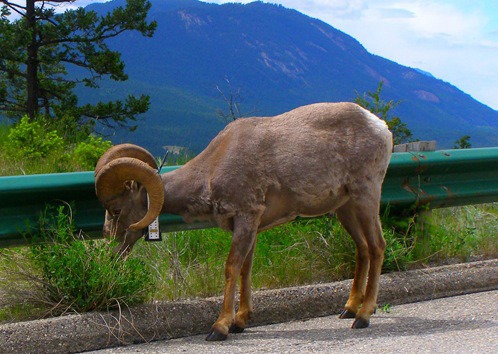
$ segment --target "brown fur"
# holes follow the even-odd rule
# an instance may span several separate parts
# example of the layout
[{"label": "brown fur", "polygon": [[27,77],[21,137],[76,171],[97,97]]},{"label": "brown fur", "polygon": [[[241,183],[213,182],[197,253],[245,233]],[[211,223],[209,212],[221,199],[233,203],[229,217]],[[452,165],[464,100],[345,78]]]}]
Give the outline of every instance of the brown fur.
[{"label": "brown fur", "polygon": [[[232,244],[226,264],[226,284],[222,310],[207,340],[225,339],[230,329],[235,332],[244,330],[252,310],[250,273],[256,237],[258,232],[292,220],[297,216],[311,217],[336,212],[339,219],[356,243],[357,249],[356,271],[351,294],[341,318],[356,316],[353,328],[366,327],[376,307],[378,284],[385,246],[378,214],[382,184],[392,151],[392,136],[385,123],[366,110],[352,103],[321,103],[302,107],[275,117],[240,119],[229,124],[209,145],[202,153],[179,169],[161,176],[166,191],[162,212],[179,214],[188,222],[196,220],[214,220],[222,228],[233,232]],[[145,203],[133,201],[133,206],[128,205],[134,198],[117,199],[116,204],[134,209],[135,219],[145,214]],[[122,236],[124,250],[130,248],[138,238],[130,232]],[[239,276],[241,280],[239,311],[234,315],[235,288]],[[124,225],[135,222],[122,215]],[[145,199],[144,190],[140,192],[140,196]]]}]

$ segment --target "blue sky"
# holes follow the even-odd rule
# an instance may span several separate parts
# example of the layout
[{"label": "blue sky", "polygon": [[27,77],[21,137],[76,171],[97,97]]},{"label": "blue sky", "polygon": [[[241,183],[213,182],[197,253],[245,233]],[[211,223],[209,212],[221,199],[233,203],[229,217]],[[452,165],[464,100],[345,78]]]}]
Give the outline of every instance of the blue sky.
[{"label": "blue sky", "polygon": [[[317,18],[354,37],[370,52],[397,62],[403,65],[422,69],[431,73],[436,77],[452,84],[494,109],[498,111],[498,0],[287,0],[283,1],[272,0],[268,2],[281,4],[286,7],[295,9],[312,17]],[[247,3],[251,0],[202,0],[206,2],[219,4],[229,2]],[[93,2],[104,2],[109,0],[92,1],[86,0],[77,0],[69,7],[84,6]]]}]

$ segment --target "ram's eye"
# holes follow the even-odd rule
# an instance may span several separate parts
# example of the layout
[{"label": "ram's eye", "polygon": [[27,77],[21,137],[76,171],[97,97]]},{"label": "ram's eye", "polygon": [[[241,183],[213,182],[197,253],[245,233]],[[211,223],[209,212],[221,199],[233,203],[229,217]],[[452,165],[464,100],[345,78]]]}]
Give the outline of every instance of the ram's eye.
[{"label": "ram's eye", "polygon": [[121,211],[121,209],[113,209],[111,212],[112,217],[116,218],[117,217],[120,215]]}]

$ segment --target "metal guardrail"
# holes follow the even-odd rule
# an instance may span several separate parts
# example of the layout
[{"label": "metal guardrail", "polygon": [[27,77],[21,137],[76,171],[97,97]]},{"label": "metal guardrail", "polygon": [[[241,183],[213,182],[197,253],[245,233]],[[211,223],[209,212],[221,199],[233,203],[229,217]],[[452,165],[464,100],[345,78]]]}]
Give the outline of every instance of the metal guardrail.
[{"label": "metal guardrail", "polygon": [[428,152],[417,152],[393,153],[383,186],[382,197],[382,203],[391,205],[394,209],[419,208],[425,206],[431,209],[446,207],[498,202],[498,147],[488,148],[448,150],[444,150]]},{"label": "metal guardrail", "polygon": [[[392,210],[403,210],[422,207],[435,208],[494,202],[498,202],[498,147],[475,149],[393,153],[383,186],[382,203],[384,207],[389,205]],[[26,244],[25,234],[36,231],[40,215],[48,204],[60,201],[65,201],[73,204],[76,210],[75,217],[76,226],[91,235],[99,235],[104,221],[104,212],[95,195],[93,172],[80,172],[43,175],[15,176],[0,177],[0,247],[5,247]],[[212,227],[212,224],[185,224],[179,215],[161,215],[160,220],[163,232]],[[164,167],[162,173],[174,170],[180,166]]]}]

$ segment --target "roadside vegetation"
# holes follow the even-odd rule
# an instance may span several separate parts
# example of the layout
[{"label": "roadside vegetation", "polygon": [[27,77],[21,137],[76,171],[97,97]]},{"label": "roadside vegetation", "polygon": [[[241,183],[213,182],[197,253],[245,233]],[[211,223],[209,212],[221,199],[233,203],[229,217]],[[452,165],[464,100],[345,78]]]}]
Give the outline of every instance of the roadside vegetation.
[{"label": "roadside vegetation", "polygon": [[[230,235],[218,229],[209,229],[168,233],[163,235],[164,242],[152,243],[138,242],[130,257],[125,260],[118,259],[111,252],[113,246],[110,240],[87,240],[72,224],[73,215],[78,212],[65,203],[48,208],[40,218],[39,234],[35,238],[38,242],[26,247],[0,249],[0,322],[15,321],[89,311],[116,309],[141,303],[220,295],[224,282],[224,267],[231,240]],[[434,210],[424,217],[425,242],[421,242],[417,213],[402,217],[383,212],[382,219],[387,246],[383,268],[384,273],[426,266],[498,257],[498,203],[485,205]],[[335,218],[322,217],[314,219],[300,219],[265,232],[259,235],[254,259],[253,282],[255,289],[275,288],[341,280],[351,278],[354,272],[355,247],[350,237]],[[0,125],[0,175],[12,175],[92,170],[99,157],[111,146],[110,142],[90,134],[66,134],[64,127],[47,120],[22,118],[16,125]],[[186,154],[176,160],[168,159],[169,164],[185,163],[190,157]],[[380,85],[375,97],[379,104]]]},{"label": "roadside vegetation", "polygon": [[[231,239],[229,234],[218,229],[210,229],[164,233],[162,242],[138,242],[130,257],[123,261],[111,255],[112,242],[108,240],[86,240],[71,223],[73,211],[66,205],[61,205],[46,212],[41,220],[39,240],[44,242],[18,248],[0,249],[0,287],[3,299],[0,303],[0,322],[15,321],[88,311],[116,309],[142,303],[214,296],[221,295],[224,282],[224,267]],[[350,279],[354,272],[355,247],[350,237],[335,218],[322,217],[315,219],[300,219],[265,232],[259,235],[254,260],[253,279],[254,289],[277,288]],[[384,235],[387,243],[383,273],[460,262],[496,258],[498,254],[498,203],[485,205],[433,210],[426,223],[429,228],[429,252],[421,258],[417,250],[417,236],[415,217],[391,218],[383,216]]]},{"label": "roadside vegetation", "polygon": [[[315,219],[300,219],[259,234],[254,258],[253,279],[254,288],[260,289],[285,287],[342,280],[352,278],[354,273],[355,247],[351,238],[335,218],[324,217]],[[498,204],[434,210],[428,221],[430,246],[427,254],[421,257],[417,249],[417,230],[414,217],[395,219],[383,216],[384,237],[387,243],[383,272],[399,271],[429,266],[494,258],[498,255]],[[148,260],[158,278],[155,299],[164,300],[220,295],[224,284],[224,267],[231,240],[230,235],[217,229],[177,232],[163,235],[163,243],[137,243],[134,255]]]},{"label": "roadside vegetation", "polygon": [[152,274],[144,260],[138,258],[118,259],[107,241],[101,240],[85,240],[75,228],[72,220],[73,216],[70,205],[63,203],[57,206],[51,206],[40,216],[39,233],[35,235],[31,245],[25,248],[15,249],[3,252],[2,273],[2,281],[8,280],[8,284],[3,284],[4,296],[18,308],[24,305],[50,316],[57,316],[66,313],[78,313],[99,310],[106,310],[143,303],[150,298],[154,285]]},{"label": "roadside vegetation", "polygon": [[26,116],[17,124],[12,126],[0,124],[0,176],[83,171],[93,169],[98,158],[111,146],[111,142],[96,136],[83,134],[77,135],[73,134],[66,136],[48,121],[40,120],[30,121]]},{"label": "roadside vegetation", "polygon": [[[224,267],[231,240],[230,235],[218,229],[175,232],[163,234],[163,242],[138,242],[130,257],[125,260],[117,259],[111,252],[113,246],[110,240],[87,240],[72,224],[73,215],[78,212],[65,203],[48,208],[40,217],[40,232],[34,239],[38,242],[26,247],[0,249],[0,323],[89,311],[115,309],[142,303],[220,295],[224,282]],[[387,246],[383,271],[388,272],[442,264],[498,257],[498,203],[485,205],[433,210],[429,216],[424,216],[428,243],[420,251],[420,234],[417,224],[418,215],[396,216],[385,210],[382,219]],[[265,232],[259,235],[254,259],[253,282],[255,289],[275,288],[334,281],[351,278],[354,272],[355,247],[350,237],[335,218],[323,217],[314,219],[300,219]],[[91,136],[79,142],[69,141],[53,130],[36,122],[22,121],[17,126],[0,128],[0,170],[2,175],[32,173],[46,173],[92,169],[100,155],[110,146],[110,142]]]}]

